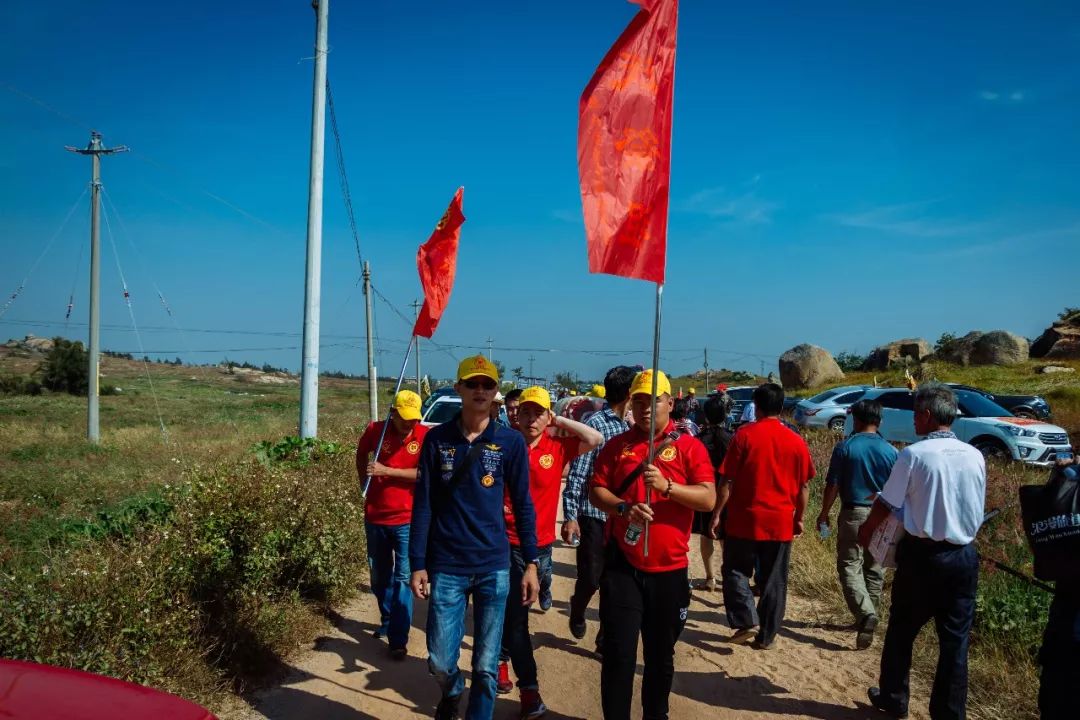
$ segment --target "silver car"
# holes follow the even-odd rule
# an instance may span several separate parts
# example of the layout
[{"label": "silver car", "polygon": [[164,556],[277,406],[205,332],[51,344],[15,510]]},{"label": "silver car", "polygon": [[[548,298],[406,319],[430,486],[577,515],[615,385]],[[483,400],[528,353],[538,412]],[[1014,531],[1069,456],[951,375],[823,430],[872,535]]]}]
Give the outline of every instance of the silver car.
[{"label": "silver car", "polygon": [[827,428],[835,432],[842,432],[849,407],[863,396],[869,385],[857,385],[834,388],[823,392],[808,399],[801,400],[795,405],[794,420],[801,427]]}]

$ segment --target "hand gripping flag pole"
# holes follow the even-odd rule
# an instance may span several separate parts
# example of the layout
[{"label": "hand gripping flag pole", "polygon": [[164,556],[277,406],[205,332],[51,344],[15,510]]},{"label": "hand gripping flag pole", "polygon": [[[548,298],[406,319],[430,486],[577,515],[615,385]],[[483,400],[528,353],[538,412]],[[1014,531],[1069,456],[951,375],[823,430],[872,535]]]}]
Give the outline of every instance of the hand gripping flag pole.
[{"label": "hand gripping flag pole", "polygon": [[[662,293],[665,275],[678,0],[631,0],[642,7],[602,60],[583,93],[579,104],[578,167],[587,239],[590,271],[656,282],[652,396],[648,463],[654,459],[656,397],[658,375]],[[649,526],[644,527],[644,554],[648,556]],[[646,489],[646,503],[651,502],[651,493]]]},{"label": "hand gripping flag pole", "polygon": [[[400,390],[411,352],[419,337],[431,338],[447,305],[452,289],[456,272],[457,251],[460,238],[460,229],[465,220],[462,209],[463,197],[463,188],[458,188],[447,209],[429,238],[417,251],[417,267],[426,298],[414,326],[412,336],[395,387],[395,397]],[[380,454],[392,416],[388,412],[374,456],[377,462]],[[361,494],[366,498],[372,479],[372,475],[366,475]]]}]

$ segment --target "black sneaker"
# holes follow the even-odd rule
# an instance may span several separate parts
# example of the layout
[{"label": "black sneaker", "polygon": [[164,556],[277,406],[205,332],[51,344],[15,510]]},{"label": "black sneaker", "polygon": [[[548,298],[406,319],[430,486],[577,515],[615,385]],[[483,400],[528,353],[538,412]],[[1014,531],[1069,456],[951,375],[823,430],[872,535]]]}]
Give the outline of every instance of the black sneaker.
[{"label": "black sneaker", "polygon": [[575,639],[580,640],[584,638],[587,628],[586,622],[583,618],[578,620],[571,616],[569,622],[569,627],[571,634]]},{"label": "black sneaker", "polygon": [[407,648],[403,647],[394,647],[389,650],[389,657],[393,660],[397,661],[401,661],[405,660],[408,654],[407,652]]},{"label": "black sneaker", "polygon": [[860,624],[856,639],[856,649],[861,650],[868,649],[873,644],[874,634],[878,623],[878,619],[876,615],[872,614],[865,617]]},{"label": "black sneaker", "polygon": [[434,720],[459,720],[459,709],[460,695],[444,696],[440,701],[436,709]]},{"label": "black sneaker", "polygon": [[874,708],[898,720],[905,720],[908,716],[908,710],[890,705],[878,687],[872,687],[868,689],[868,697],[871,704]]}]

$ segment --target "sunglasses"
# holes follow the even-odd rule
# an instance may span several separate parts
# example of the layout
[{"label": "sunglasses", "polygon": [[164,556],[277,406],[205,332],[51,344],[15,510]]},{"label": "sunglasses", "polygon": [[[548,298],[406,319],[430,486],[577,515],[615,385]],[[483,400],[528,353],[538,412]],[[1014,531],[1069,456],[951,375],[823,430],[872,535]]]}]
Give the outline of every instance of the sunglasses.
[{"label": "sunglasses", "polygon": [[490,391],[496,389],[496,382],[490,379],[477,380],[473,379],[462,380],[462,384],[468,389],[473,390],[480,388]]}]

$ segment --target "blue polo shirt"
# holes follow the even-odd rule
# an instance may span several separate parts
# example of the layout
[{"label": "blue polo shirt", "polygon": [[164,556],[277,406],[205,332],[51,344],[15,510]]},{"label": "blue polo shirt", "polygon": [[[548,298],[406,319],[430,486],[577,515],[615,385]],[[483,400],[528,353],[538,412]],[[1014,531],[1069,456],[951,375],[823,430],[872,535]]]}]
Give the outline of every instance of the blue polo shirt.
[{"label": "blue polo shirt", "polygon": [[[504,516],[504,495],[512,507],[523,556],[529,561],[537,558],[535,513],[529,491],[529,464],[526,443],[521,433],[491,421],[473,443],[469,443],[460,431],[460,414],[452,420],[429,430],[421,448],[410,530],[409,556],[412,570],[426,570],[466,575],[480,574],[510,568],[510,548]],[[478,444],[480,449],[459,483],[450,491],[447,487],[455,471]]]},{"label": "blue polo shirt", "polygon": [[898,451],[879,434],[875,433],[856,433],[837,445],[834,449],[826,478],[826,485],[839,485],[841,501],[844,506],[870,506],[874,500],[868,498],[882,490],[897,459]]}]

